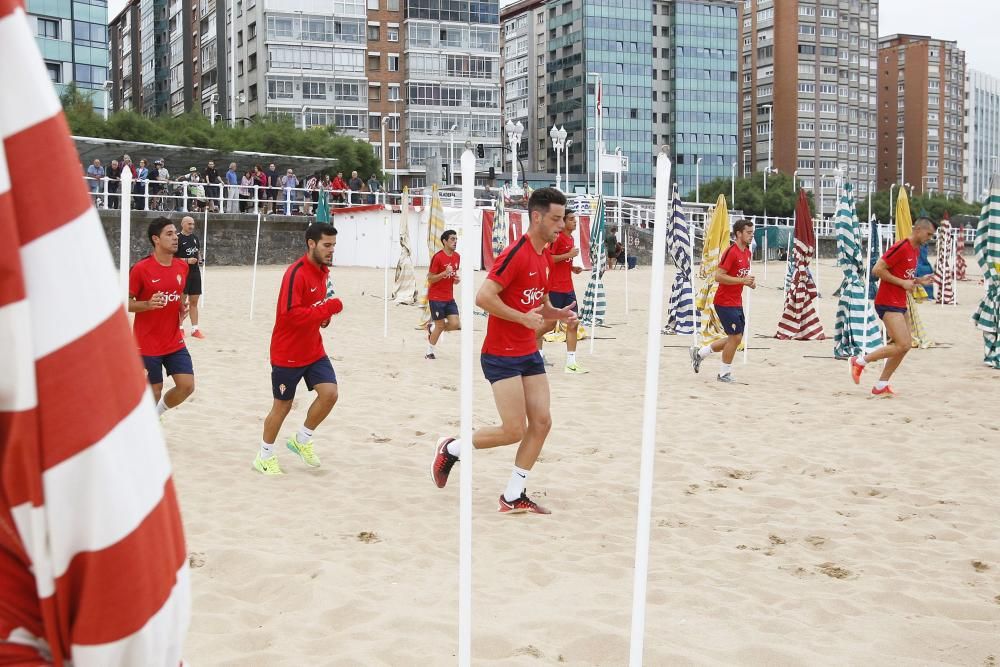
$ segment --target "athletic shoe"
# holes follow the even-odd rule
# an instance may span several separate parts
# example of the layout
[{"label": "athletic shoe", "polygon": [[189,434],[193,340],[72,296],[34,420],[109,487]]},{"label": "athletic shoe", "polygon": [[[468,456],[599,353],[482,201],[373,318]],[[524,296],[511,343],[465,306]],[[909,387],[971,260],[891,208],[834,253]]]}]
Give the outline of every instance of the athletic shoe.
[{"label": "athletic shoe", "polygon": [[446,484],[451,470],[455,463],[459,461],[459,457],[451,455],[448,451],[447,445],[456,439],[448,437],[439,439],[436,446],[435,455],[431,467],[431,476],[438,488],[444,488]]},{"label": "athletic shoe", "polygon": [[298,455],[307,466],[314,467],[319,467],[321,464],[319,457],[315,454],[313,447],[313,441],[309,441],[301,444],[297,442],[295,436],[287,438],[286,445],[289,450]]},{"label": "athletic shoe", "polygon": [[857,362],[857,357],[852,356],[849,361],[851,374],[854,383],[859,385],[861,376],[865,367]]},{"label": "athletic shoe", "polygon": [[191,337],[199,339],[204,339],[205,337],[201,330],[196,330],[191,333]]},{"label": "athletic shoe", "polygon": [[433,353],[427,353],[424,358],[427,359],[431,360],[435,360],[436,358],[435,354]]},{"label": "athletic shoe", "polygon": [[731,383],[736,382],[731,373],[726,373],[722,375],[717,375],[717,381],[725,383]]},{"label": "athletic shoe", "polygon": [[886,385],[884,388],[880,389],[873,387],[870,393],[875,396],[879,396],[892,397],[896,395],[895,393],[889,385]]},{"label": "athletic shoe", "polygon": [[501,513],[534,513],[546,515],[551,514],[550,510],[536,503],[527,496],[526,491],[523,491],[520,497],[513,501],[507,501],[502,493],[499,497],[499,502],[498,511]]},{"label": "athletic shoe", "polygon": [[692,346],[689,350],[693,370],[696,374],[699,373],[702,360],[697,346]]},{"label": "athletic shoe", "polygon": [[277,454],[265,459],[262,459],[259,450],[252,465],[253,469],[267,476],[274,476],[283,474],[283,473],[278,462]]},{"label": "athletic shoe", "polygon": [[564,366],[564,373],[569,374],[585,374],[590,372],[574,362],[573,364],[568,364]]}]

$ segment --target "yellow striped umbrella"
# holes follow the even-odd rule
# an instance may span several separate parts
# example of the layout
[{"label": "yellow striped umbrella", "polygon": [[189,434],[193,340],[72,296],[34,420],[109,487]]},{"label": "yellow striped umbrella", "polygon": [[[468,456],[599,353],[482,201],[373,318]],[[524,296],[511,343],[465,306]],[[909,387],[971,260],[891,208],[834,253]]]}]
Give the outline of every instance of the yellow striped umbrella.
[{"label": "yellow striped umbrella", "polygon": [[[913,348],[927,348],[933,346],[920,317],[917,308],[917,302],[914,293],[907,293],[907,317]],[[913,225],[906,187],[900,187],[896,204],[895,237],[897,242],[910,237],[912,233]],[[924,299],[926,299],[926,293],[921,285],[916,288],[922,291]]]},{"label": "yellow striped umbrella", "polygon": [[730,245],[730,226],[727,203],[724,195],[720,194],[708,225],[705,230],[700,271],[701,284],[695,302],[695,307],[699,312],[701,323],[700,335],[702,345],[706,345],[716,340],[727,337],[714,308],[713,300],[718,286],[715,280],[715,273],[722,254]]},{"label": "yellow striped umbrella", "polygon": [[[428,249],[428,262],[432,259],[435,253],[443,248],[440,238],[445,228],[445,216],[437,184],[433,184],[432,189],[432,197],[429,210],[427,245]],[[420,321],[418,329],[426,328],[431,321],[431,315],[428,297],[429,283],[425,276],[425,284],[421,293],[420,302],[422,309]]]}]

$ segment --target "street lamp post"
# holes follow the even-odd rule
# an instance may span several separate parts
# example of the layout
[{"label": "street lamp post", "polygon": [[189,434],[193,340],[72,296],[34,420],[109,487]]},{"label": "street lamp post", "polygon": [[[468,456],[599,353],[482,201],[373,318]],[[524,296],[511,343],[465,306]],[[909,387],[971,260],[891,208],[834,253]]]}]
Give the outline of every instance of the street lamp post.
[{"label": "street lamp post", "polygon": [[768,171],[770,171],[772,164],[773,136],[773,127],[772,123],[773,117],[773,104],[768,104],[763,107],[767,109],[768,115]]},{"label": "street lamp post", "polygon": [[104,93],[103,118],[104,121],[107,122],[109,113],[109,101],[111,93],[111,90],[113,86],[113,81],[105,80],[103,85]]},{"label": "street lamp post", "polygon": [[556,165],[555,182],[555,188],[560,191],[560,183],[561,165],[560,161],[561,153],[565,147],[567,133],[564,127],[559,128],[554,124],[550,130],[549,135],[552,141],[556,154],[557,161]]},{"label": "street lamp post", "polygon": [[793,193],[794,195],[797,191],[798,187],[798,175],[799,171],[798,169],[793,171]]},{"label": "street lamp post", "polygon": [[390,119],[391,118],[387,116],[382,118],[381,123],[381,143],[382,165],[383,178],[386,171],[386,126]]},{"label": "street lamp post", "polygon": [[743,178],[747,178],[749,175],[749,160],[751,153],[751,149],[746,149],[742,152],[743,166]]},{"label": "street lamp post", "polygon": [[735,210],[735,177],[737,162],[734,161],[731,165],[731,196],[730,207]]},{"label": "street lamp post", "polygon": [[458,124],[453,124],[450,129],[449,134],[449,179],[450,185],[454,185],[454,156],[453,152],[454,144],[454,133],[458,128]]},{"label": "street lamp post", "polygon": [[904,184],[907,189],[909,192],[909,196],[912,200],[913,194],[914,186],[907,182]]},{"label": "street lamp post", "polygon": [[391,100],[393,105],[393,136],[394,150],[393,161],[394,165],[393,182],[393,192],[399,192],[398,175],[398,163],[400,147],[398,141],[398,132],[400,120],[397,109],[397,104],[399,100],[398,92],[399,88],[390,88],[390,94],[396,90],[396,96]]},{"label": "street lamp post", "polygon": [[905,135],[898,135],[897,139],[901,142],[901,148],[900,171],[900,182],[905,182]]},{"label": "street lamp post", "polygon": [[566,142],[564,151],[565,173],[565,187],[567,191],[570,189],[569,168],[569,164],[568,153],[573,141],[572,139],[567,139]]},{"label": "street lamp post", "polygon": [[306,113],[309,107],[305,105],[301,106],[302,128],[303,131],[307,129],[306,120]]},{"label": "street lamp post", "polygon": [[216,126],[215,125],[216,113],[216,106],[218,99],[218,95],[213,93],[210,97],[210,115],[211,113],[210,122],[212,127]]},{"label": "street lamp post", "polygon": [[508,135],[509,146],[511,154],[512,192],[519,192],[517,166],[517,155],[520,142],[523,134],[524,128],[523,124],[519,121],[515,124],[510,120],[508,120],[505,127]]},{"label": "street lamp post", "polygon": [[603,177],[601,163],[601,158],[603,151],[603,140],[601,123],[602,115],[601,106],[603,94],[602,91],[602,81],[600,73],[588,72],[587,77],[596,77],[595,102],[595,166],[596,170],[595,183],[595,196],[600,196],[603,184]]},{"label": "street lamp post", "polygon": [[892,225],[894,220],[894,211],[892,195],[893,195],[893,190],[897,187],[895,183],[891,183],[889,193],[889,203],[888,201],[889,209],[889,224]]},{"label": "street lamp post", "polygon": [[698,157],[695,164],[696,170],[696,203],[700,203],[700,165],[703,159],[702,157]]}]

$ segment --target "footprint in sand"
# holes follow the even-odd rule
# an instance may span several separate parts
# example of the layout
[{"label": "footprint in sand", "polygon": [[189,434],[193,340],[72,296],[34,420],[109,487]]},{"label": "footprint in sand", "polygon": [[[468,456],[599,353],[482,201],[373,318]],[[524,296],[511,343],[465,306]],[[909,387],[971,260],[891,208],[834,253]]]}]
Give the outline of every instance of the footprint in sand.
[{"label": "footprint in sand", "polygon": [[193,569],[203,567],[206,561],[204,553],[198,552],[192,552],[188,554],[189,567]]},{"label": "footprint in sand", "polygon": [[828,562],[820,565],[817,568],[820,572],[832,578],[839,579],[843,579],[854,578],[855,575],[852,572],[833,563]]},{"label": "footprint in sand", "polygon": [[390,442],[391,438],[383,436],[378,435],[372,432],[371,437],[372,441],[376,443],[383,443]]},{"label": "footprint in sand", "polygon": [[824,537],[820,536],[809,536],[803,541],[811,547],[817,549],[822,549],[826,544],[828,540]]},{"label": "footprint in sand", "polygon": [[367,544],[380,542],[381,540],[374,531],[362,531],[357,535],[357,539],[362,542]]},{"label": "footprint in sand", "polygon": [[684,490],[685,495],[694,495],[701,487],[697,484],[690,484],[685,491]]},{"label": "footprint in sand", "polygon": [[532,645],[529,645],[517,648],[513,651],[512,656],[520,656],[524,655],[536,658],[542,658],[543,656],[542,652],[537,648]]},{"label": "footprint in sand", "polygon": [[990,565],[978,560],[974,560],[970,562],[972,566],[977,572],[984,572],[990,569]]},{"label": "footprint in sand", "polygon": [[787,544],[787,541],[774,534],[769,534],[769,540],[771,544],[776,546],[779,545],[783,545]]}]

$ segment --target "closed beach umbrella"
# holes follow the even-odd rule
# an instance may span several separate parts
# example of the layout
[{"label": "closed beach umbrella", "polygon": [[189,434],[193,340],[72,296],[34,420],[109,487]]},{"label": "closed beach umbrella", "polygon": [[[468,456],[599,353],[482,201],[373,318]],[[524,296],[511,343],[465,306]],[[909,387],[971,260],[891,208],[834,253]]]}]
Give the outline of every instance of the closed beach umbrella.
[{"label": "closed beach umbrella", "polygon": [[945,212],[937,230],[936,249],[936,257],[934,269],[935,302],[941,304],[957,305],[957,301],[955,288],[956,284],[955,244],[956,238],[956,228],[952,227],[947,211]]},{"label": "closed beach umbrella", "polygon": [[868,265],[869,279],[869,285],[868,298],[873,301],[878,288],[879,280],[873,272],[874,267],[881,255],[881,241],[879,229],[879,224],[873,216],[869,225]]},{"label": "closed beach umbrella", "polygon": [[815,255],[816,241],[808,201],[805,191],[800,189],[796,208],[794,246],[793,252],[796,264],[790,287],[786,292],[783,312],[779,321],[776,335],[777,339],[810,340],[820,340],[826,338],[814,304],[818,291],[809,269],[810,260]]},{"label": "closed beach umbrella", "polygon": [[967,264],[963,255],[965,243],[965,226],[953,226],[953,231],[956,237],[955,246],[955,275],[956,281],[963,281],[967,280],[966,274],[967,272]]},{"label": "closed beach umbrella", "polygon": [[705,230],[701,265],[699,275],[702,282],[695,300],[695,307],[698,311],[701,324],[700,328],[701,344],[706,345],[716,340],[727,337],[715,310],[713,302],[718,286],[715,280],[715,275],[722,253],[731,245],[728,208],[725,196],[720,194],[708,225]]},{"label": "closed beach umbrella", "polygon": [[856,210],[851,184],[846,182],[841,196],[835,223],[838,265],[845,274],[838,292],[839,296],[836,323],[834,357],[841,358],[863,355],[875,347],[875,340],[881,342],[879,326],[874,311],[868,307],[868,299],[865,291],[864,274],[865,266],[861,232]]},{"label": "closed beach umbrella", "polygon": [[[443,206],[437,184],[432,186],[432,196],[429,211],[427,244],[428,252],[428,262],[433,257],[435,253],[443,247],[440,238],[445,228],[445,222]],[[425,284],[420,296],[420,304],[422,308],[421,320],[418,328],[425,328],[431,321],[431,316],[429,302],[427,297],[429,285],[425,277]]]},{"label": "closed beach umbrella", "polygon": [[502,197],[497,197],[496,201],[491,240],[493,255],[495,259],[505,249],[508,244],[509,224],[506,211]]},{"label": "closed beach umbrella", "polygon": [[694,300],[693,295],[691,243],[691,230],[679,196],[677,185],[674,183],[672,197],[672,214],[668,234],[669,252],[677,268],[669,299],[666,323],[663,329],[663,333],[688,335],[695,333]]},{"label": "closed beach umbrella", "polygon": [[603,323],[607,306],[605,292],[602,279],[602,274],[606,264],[607,250],[604,246],[605,216],[605,204],[603,195],[598,198],[597,212],[592,221],[589,238],[592,269],[581,304],[579,315],[579,320],[591,326]]},{"label": "closed beach umbrella", "polygon": [[329,197],[329,191],[325,189],[321,188],[319,195],[315,217],[316,223],[329,223],[331,220]]},{"label": "closed beach umbrella", "polygon": [[[924,348],[930,347],[932,343],[925,329],[917,307],[917,301],[912,293],[907,293],[907,320],[909,325],[913,347]],[[900,188],[896,204],[896,215],[895,238],[897,242],[910,236],[912,232],[912,220],[906,188]]]},{"label": "closed beach umbrella", "polygon": [[399,234],[400,255],[396,265],[393,298],[396,304],[408,305],[416,303],[418,297],[411,251],[408,226],[408,215],[409,201],[408,188],[404,187],[401,197],[400,227]]},{"label": "closed beach umbrella", "polygon": [[983,272],[986,292],[972,318],[975,326],[983,332],[984,346],[984,363],[995,369],[1000,369],[1000,175],[993,175],[989,196],[983,207],[975,235],[974,248],[977,261]]}]

